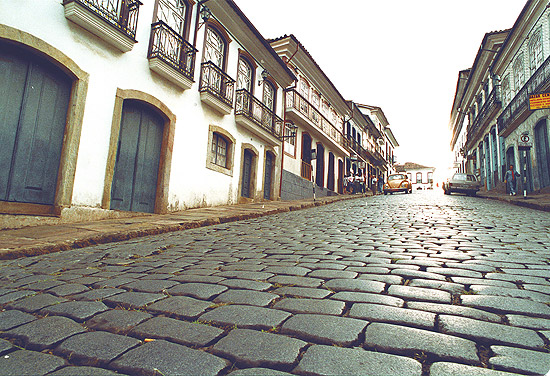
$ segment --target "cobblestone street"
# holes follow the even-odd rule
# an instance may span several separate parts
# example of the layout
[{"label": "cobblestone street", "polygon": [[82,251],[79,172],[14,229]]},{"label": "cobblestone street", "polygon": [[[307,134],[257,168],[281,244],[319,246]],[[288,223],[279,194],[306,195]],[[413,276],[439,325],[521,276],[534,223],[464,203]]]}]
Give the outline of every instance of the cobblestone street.
[{"label": "cobblestone street", "polygon": [[502,202],[458,195],[445,196],[440,190],[355,199],[266,217],[32,257],[0,262],[0,374],[5,375],[287,375],[369,375],[466,376],[545,375],[550,369],[550,213],[510,205]]}]

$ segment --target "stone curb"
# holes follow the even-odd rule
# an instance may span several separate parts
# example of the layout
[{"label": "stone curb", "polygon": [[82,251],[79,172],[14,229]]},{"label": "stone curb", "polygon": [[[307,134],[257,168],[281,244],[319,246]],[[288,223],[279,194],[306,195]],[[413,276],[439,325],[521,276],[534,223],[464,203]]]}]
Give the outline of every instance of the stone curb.
[{"label": "stone curb", "polygon": [[520,198],[510,198],[507,196],[496,196],[483,194],[478,192],[478,197],[505,202],[514,205],[528,208],[543,211],[550,212],[550,204],[541,203],[537,202],[537,198],[526,198],[528,199]]},{"label": "stone curb", "polygon": [[[363,195],[345,195],[325,197],[316,200],[267,202],[262,205],[273,205],[278,207],[271,209],[260,208],[261,203],[257,203],[258,209],[237,205],[230,207],[234,213],[218,216],[214,214],[205,213],[205,216],[212,215],[208,219],[172,219],[176,214],[185,217],[186,211],[161,215],[153,215],[143,222],[143,217],[138,217],[123,219],[128,222],[137,219],[133,225],[140,227],[136,229],[129,229],[122,231],[105,231],[97,235],[81,237],[73,240],[62,240],[51,242],[47,242],[37,239],[35,244],[9,249],[0,249],[0,260],[14,259],[39,255],[102,244],[124,241],[141,237],[179,231],[244,220],[257,218],[270,215],[327,205],[335,202],[366,197],[368,193]],[[164,224],[153,223],[161,219],[172,220],[179,224]],[[64,226],[77,228],[80,224],[65,224]],[[48,225],[35,227],[47,228]],[[208,207],[209,211],[216,208]],[[194,209],[193,214],[200,210]],[[55,231],[52,226],[52,235]]]}]

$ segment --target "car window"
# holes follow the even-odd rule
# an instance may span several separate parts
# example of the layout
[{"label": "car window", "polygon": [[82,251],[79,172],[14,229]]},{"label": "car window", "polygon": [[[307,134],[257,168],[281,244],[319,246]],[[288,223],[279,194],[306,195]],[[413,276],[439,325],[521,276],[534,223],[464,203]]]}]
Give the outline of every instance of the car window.
[{"label": "car window", "polygon": [[459,173],[455,174],[454,173],[453,180],[462,181],[466,181],[467,179],[467,178],[466,174],[460,174],[462,173],[458,174]]},{"label": "car window", "polygon": [[401,174],[397,174],[395,175],[390,175],[388,178],[388,180],[400,180],[405,179],[407,178],[403,175]]},{"label": "car window", "polygon": [[467,175],[467,180],[469,181],[473,181],[473,182],[477,181],[476,177],[473,175]]}]

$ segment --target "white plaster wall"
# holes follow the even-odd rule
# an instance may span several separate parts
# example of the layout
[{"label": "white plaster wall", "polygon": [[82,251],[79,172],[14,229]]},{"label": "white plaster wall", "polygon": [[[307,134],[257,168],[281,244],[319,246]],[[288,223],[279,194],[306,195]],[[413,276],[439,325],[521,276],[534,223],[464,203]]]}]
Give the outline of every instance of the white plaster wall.
[{"label": "white plaster wall", "polygon": [[[63,5],[60,0],[0,0],[0,22],[38,37],[67,55],[83,70],[89,74],[89,83],[83,119],[81,138],[78,155],[72,202],[73,206],[100,207],[102,199],[107,159],[115,99],[117,88],[142,91],[158,99],[175,114],[176,120],[168,199],[168,206],[172,210],[201,206],[234,203],[238,198],[241,163],[241,144],[245,142],[253,145],[258,152],[256,182],[257,192],[263,191],[264,156],[265,152],[263,141],[236,127],[234,113],[222,116],[201,102],[198,90],[205,27],[201,27],[198,34],[195,70],[195,82],[191,89],[183,91],[148,68],[147,52],[153,15],[154,1],[144,1],[140,7],[136,38],[137,42],[131,51],[122,53],[87,31],[65,18]],[[234,146],[233,173],[231,177],[205,168],[208,148],[209,125],[221,126],[237,140]],[[237,79],[238,43],[233,40],[230,44],[226,71],[233,79]],[[277,112],[282,118],[283,108],[282,99],[283,91],[279,86],[277,93]],[[280,163],[280,147],[275,147],[276,163]],[[261,98],[261,87],[255,85],[256,97]],[[259,67],[256,71],[256,84],[262,71]],[[194,25],[191,24],[189,40],[193,38]]]}]

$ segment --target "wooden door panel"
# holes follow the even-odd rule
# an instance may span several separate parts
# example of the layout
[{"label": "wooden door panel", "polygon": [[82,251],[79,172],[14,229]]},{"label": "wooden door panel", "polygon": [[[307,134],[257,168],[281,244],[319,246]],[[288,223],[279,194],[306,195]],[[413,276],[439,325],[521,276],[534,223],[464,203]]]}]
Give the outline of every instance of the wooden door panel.
[{"label": "wooden door panel", "polygon": [[151,113],[143,112],[142,116],[136,166],[134,189],[134,196],[132,202],[132,211],[153,212],[156,195],[156,190],[158,178],[159,164],[161,152],[162,138],[163,131],[162,120]]},{"label": "wooden door panel", "polygon": [[163,120],[151,110],[140,104],[131,101],[124,104],[115,169],[113,180],[111,199],[111,208],[117,210],[147,212],[154,212],[163,133]]},{"label": "wooden door panel", "polygon": [[0,200],[50,205],[54,203],[58,173],[71,89],[71,80],[55,67],[11,48],[6,48],[0,55],[0,89],[11,94],[0,98],[0,146]]},{"label": "wooden door panel", "polygon": [[13,180],[9,200],[36,203],[53,204],[54,200],[59,166],[70,93],[70,83],[64,80],[54,76],[35,65],[30,66],[25,93],[24,106],[20,119],[20,128],[13,166]]},{"label": "wooden door panel", "polygon": [[0,200],[6,200],[8,195],[12,161],[15,148],[20,112],[22,106],[24,89],[28,67],[28,62],[16,56],[9,55],[5,52],[0,52],[0,93],[9,93],[9,95],[0,95],[0,196]]}]

